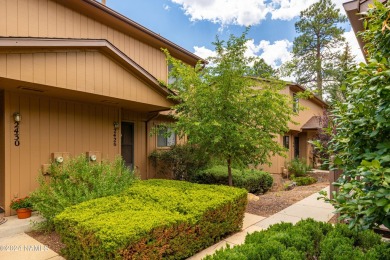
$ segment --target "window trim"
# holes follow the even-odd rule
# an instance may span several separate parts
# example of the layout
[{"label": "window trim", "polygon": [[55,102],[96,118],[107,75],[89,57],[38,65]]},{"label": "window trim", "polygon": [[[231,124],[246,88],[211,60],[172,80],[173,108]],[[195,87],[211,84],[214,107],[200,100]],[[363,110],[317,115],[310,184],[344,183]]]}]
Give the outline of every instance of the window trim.
[{"label": "window trim", "polygon": [[[170,149],[171,147],[172,146],[177,144],[177,136],[175,132],[173,131],[172,130],[172,128],[168,127],[164,128],[158,130],[156,136],[156,148],[159,149]],[[161,136],[160,133],[161,130],[164,130],[165,134],[168,130],[170,130],[172,131],[172,133],[171,136],[167,137],[164,136],[164,137],[166,140],[167,145],[165,146],[159,146],[159,137]],[[168,145],[168,138],[172,137],[173,134],[174,136],[174,144],[170,145]]]}]

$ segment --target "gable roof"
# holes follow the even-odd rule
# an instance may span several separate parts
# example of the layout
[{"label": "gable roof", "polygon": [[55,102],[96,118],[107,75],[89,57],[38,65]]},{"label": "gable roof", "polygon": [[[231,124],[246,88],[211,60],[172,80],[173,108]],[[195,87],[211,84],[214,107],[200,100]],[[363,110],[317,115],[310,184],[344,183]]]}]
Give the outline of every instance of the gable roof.
[{"label": "gable roof", "polygon": [[0,37],[0,50],[3,49],[10,50],[8,49],[19,50],[26,49],[31,50],[38,49],[36,50],[49,49],[92,49],[99,50],[114,59],[123,66],[158,92],[166,97],[174,93],[160,84],[156,78],[109,42],[105,40],[77,39],[63,39],[41,38],[22,38]]},{"label": "gable roof", "polygon": [[320,122],[321,117],[319,116],[313,116],[300,128],[303,130],[317,130],[321,128],[322,128]]},{"label": "gable roof", "polygon": [[154,32],[141,25],[117,12],[95,0],[57,0],[58,3],[89,16],[94,19],[133,37],[158,49],[163,48],[167,48],[172,56],[185,62],[191,65],[195,65],[199,60],[203,62],[206,61],[196,55],[174,43]]}]

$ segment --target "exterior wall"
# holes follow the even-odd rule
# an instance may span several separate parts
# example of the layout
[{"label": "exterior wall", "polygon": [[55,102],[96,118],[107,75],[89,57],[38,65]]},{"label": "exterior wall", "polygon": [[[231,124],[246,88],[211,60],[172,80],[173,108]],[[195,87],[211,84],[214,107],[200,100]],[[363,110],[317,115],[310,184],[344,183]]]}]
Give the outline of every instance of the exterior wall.
[{"label": "exterior wall", "polygon": [[5,151],[4,147],[5,143],[5,136],[4,119],[5,121],[4,112],[4,91],[0,90],[0,206],[2,207],[6,206],[4,205],[3,204],[5,200]]},{"label": "exterior wall", "polygon": [[[294,137],[299,136],[299,157],[303,159],[304,158],[308,163],[312,163],[312,148],[308,141],[312,140],[315,134],[315,131],[309,131],[309,132],[301,130],[302,126],[313,116],[322,116],[323,112],[323,107],[309,99],[299,99],[299,106],[304,109],[300,111],[298,115],[293,117],[292,120],[298,124],[294,124],[291,122],[288,124],[290,131],[284,135],[289,136],[289,150],[285,153],[286,157],[280,156],[271,156],[271,166],[265,165],[261,165],[257,167],[262,169],[271,173],[282,173],[282,168],[287,166],[285,165],[294,158]],[[293,92],[288,86],[280,92],[293,98]],[[283,136],[278,136],[278,141],[282,146],[283,142]]]},{"label": "exterior wall", "polygon": [[76,51],[49,52],[21,53],[0,53],[0,77],[1,77],[60,88],[105,96],[148,104],[158,105],[164,107],[169,107],[171,104],[167,99],[146,85],[121,66],[98,51]]},{"label": "exterior wall", "polygon": [[[37,179],[42,165],[50,162],[52,152],[67,152],[74,156],[91,151],[101,151],[103,159],[113,160],[117,154],[120,154],[120,145],[113,146],[113,122],[119,120],[120,112],[118,108],[107,106],[82,103],[36,95],[28,95],[5,91],[5,151],[4,164],[5,168],[4,181],[5,198],[6,214],[9,213],[10,200],[15,197],[25,196],[37,187]],[[14,146],[14,122],[12,116],[14,112],[19,112],[22,118],[20,125],[20,146]]]},{"label": "exterior wall", "polygon": [[150,46],[120,31],[110,27],[83,14],[65,7],[53,0],[0,0],[0,36],[11,37],[38,37],[61,38],[100,39],[106,39],[117,47],[121,51],[137,63],[144,68],[156,78],[162,80],[167,80],[167,67],[165,57],[161,50]]}]

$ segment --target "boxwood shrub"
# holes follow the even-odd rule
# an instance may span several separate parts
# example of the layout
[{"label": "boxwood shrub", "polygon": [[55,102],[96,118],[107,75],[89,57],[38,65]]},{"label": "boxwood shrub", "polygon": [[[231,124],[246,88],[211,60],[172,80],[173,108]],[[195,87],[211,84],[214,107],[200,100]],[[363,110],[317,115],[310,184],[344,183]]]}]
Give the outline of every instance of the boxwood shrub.
[{"label": "boxwood shrub", "polygon": [[56,229],[66,246],[64,254],[69,259],[183,259],[215,243],[228,234],[241,230],[247,199],[247,192],[243,189],[221,186],[195,184],[181,181],[165,180],[149,180],[138,182],[121,194],[92,200],[68,208],[54,218]]},{"label": "boxwood shrub", "polygon": [[344,224],[337,224],[335,227],[328,223],[321,222],[317,222],[311,219],[301,221],[294,225],[290,223],[284,223],[273,225],[269,229],[247,235],[244,244],[230,248],[221,249],[211,256],[204,258],[207,260],[244,259],[311,259],[384,259],[390,259],[390,244],[381,241],[380,236],[371,231],[356,232],[351,230]]},{"label": "boxwood shrub", "polygon": [[296,185],[299,186],[303,186],[310,185],[317,182],[317,179],[313,177],[309,176],[304,176],[306,177],[295,177],[291,178],[295,183],[296,181]]},{"label": "boxwood shrub", "polygon": [[[236,169],[232,169],[233,185],[236,187],[245,188],[248,192],[255,193],[264,193],[268,191],[272,186],[273,182],[273,178],[269,173],[258,170],[250,169],[240,170]],[[214,166],[214,167],[201,171],[195,174],[192,180],[197,183],[210,184],[219,184],[228,185],[228,174],[226,166]]]}]

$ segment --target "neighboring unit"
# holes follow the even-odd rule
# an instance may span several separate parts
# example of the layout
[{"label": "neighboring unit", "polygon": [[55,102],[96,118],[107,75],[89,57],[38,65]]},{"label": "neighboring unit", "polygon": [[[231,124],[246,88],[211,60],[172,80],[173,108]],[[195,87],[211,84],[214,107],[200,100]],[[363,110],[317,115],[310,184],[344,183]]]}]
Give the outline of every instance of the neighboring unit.
[{"label": "neighboring unit", "polygon": [[288,83],[285,89],[280,92],[290,97],[293,101],[292,109],[299,114],[293,116],[292,121],[296,123],[289,122],[288,126],[290,130],[283,136],[278,136],[279,143],[287,149],[286,157],[280,156],[271,156],[271,166],[264,165],[260,166],[262,169],[271,173],[282,173],[284,168],[286,168],[288,162],[295,158],[305,159],[307,163],[313,166],[317,163],[313,157],[313,146],[308,142],[314,139],[320,128],[322,128],[321,118],[328,105],[318,97],[314,96],[308,99],[302,99],[298,98],[297,93],[305,91],[305,88],[296,84]]},{"label": "neighboring unit", "polygon": [[37,177],[42,168],[44,173],[50,160],[61,162],[72,156],[87,154],[91,161],[111,160],[119,155],[123,156],[126,164],[140,173],[142,179],[152,178],[155,174],[147,159],[148,154],[160,145],[176,143],[176,137],[167,138],[166,142],[150,135],[151,128],[167,119],[158,112],[168,110],[174,104],[167,97],[171,91],[160,85],[159,80],[168,81],[168,69],[165,57],[160,48],[167,48],[173,56],[191,65],[195,65],[200,58],[101,4],[93,0],[0,0],[0,206],[5,208],[7,216],[11,213],[9,206],[12,198],[25,196],[37,187]]}]

